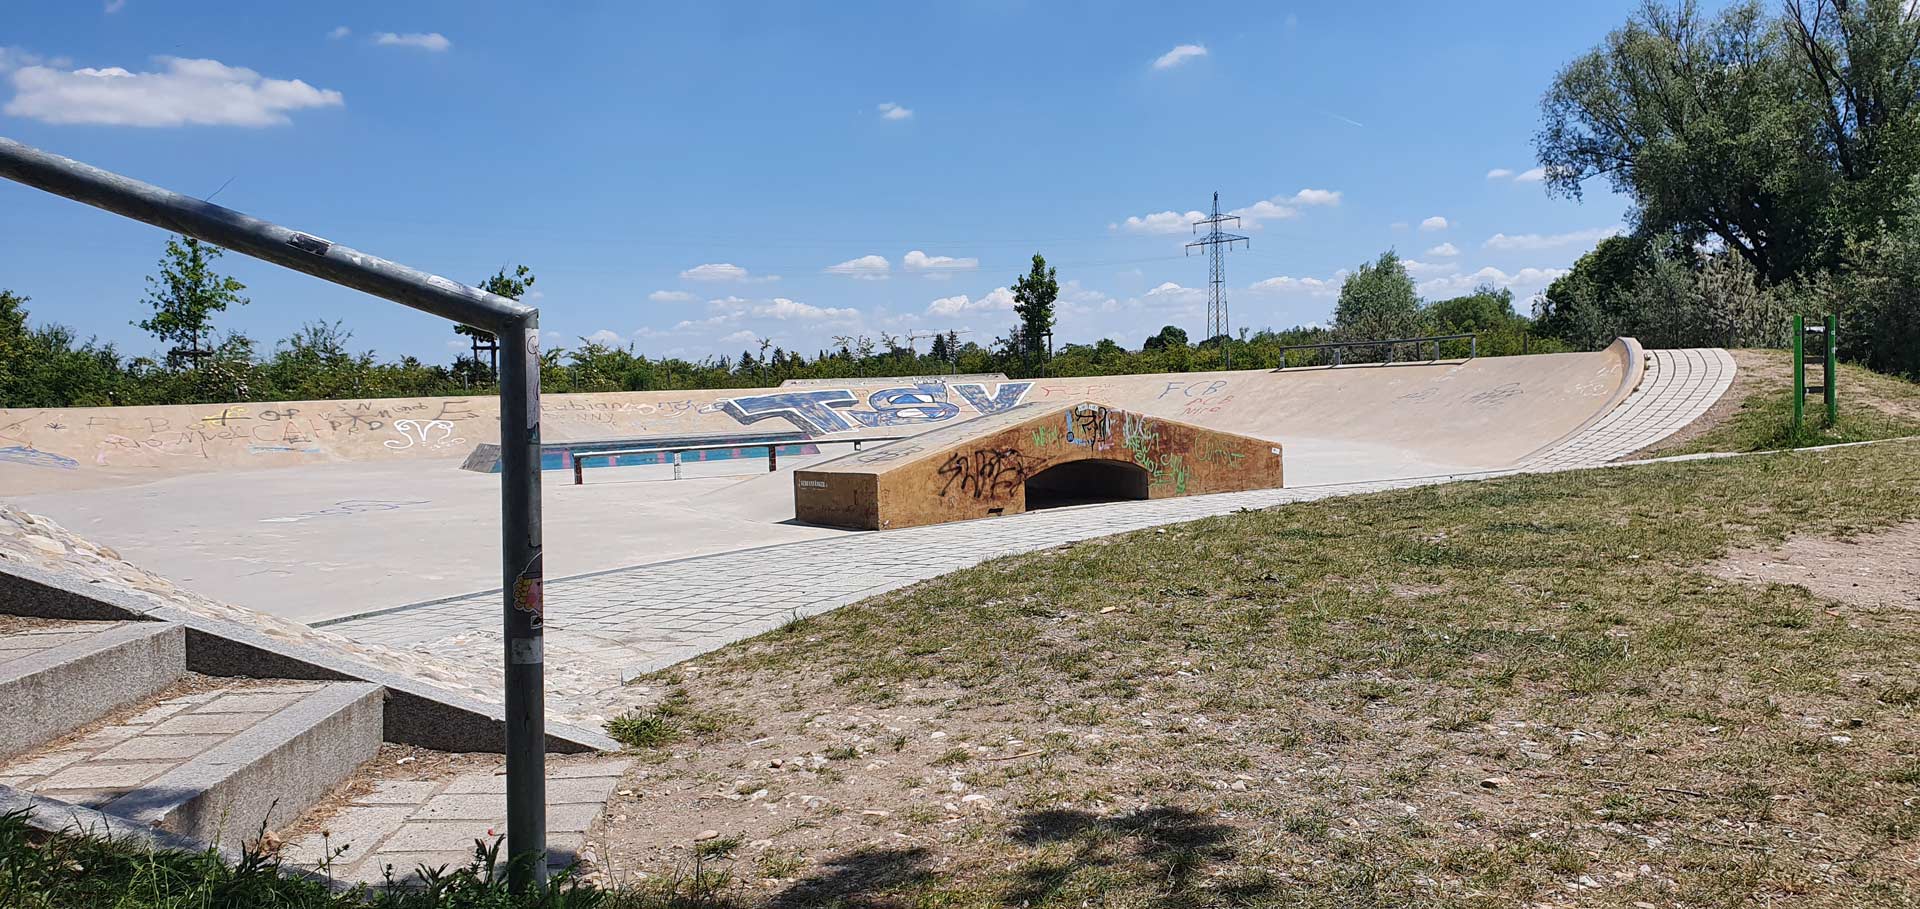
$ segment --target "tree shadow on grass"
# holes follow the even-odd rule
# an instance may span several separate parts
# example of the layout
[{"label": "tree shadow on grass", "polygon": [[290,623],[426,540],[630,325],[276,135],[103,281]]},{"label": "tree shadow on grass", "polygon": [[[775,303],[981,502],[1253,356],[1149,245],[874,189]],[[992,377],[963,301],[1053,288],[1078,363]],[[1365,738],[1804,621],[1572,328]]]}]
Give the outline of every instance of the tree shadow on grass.
[{"label": "tree shadow on grass", "polygon": [[899,849],[868,848],[852,851],[828,860],[818,872],[800,881],[773,897],[767,904],[772,909],[815,909],[826,906],[860,909],[864,907],[890,907],[900,904],[890,895],[932,883],[935,877],[929,866],[929,853],[923,848]]},{"label": "tree shadow on grass", "polygon": [[1158,894],[1155,906],[1177,907],[1245,903],[1272,890],[1264,876],[1215,882],[1206,873],[1207,864],[1231,860],[1237,854],[1229,841],[1235,829],[1198,812],[1164,805],[1114,817],[1101,817],[1078,810],[1046,810],[1021,814],[1010,834],[1015,841],[1031,847],[1068,842],[1073,848],[1068,857],[1030,862],[1003,901],[1009,906],[1036,905],[1064,895],[1067,889],[1119,887]]}]

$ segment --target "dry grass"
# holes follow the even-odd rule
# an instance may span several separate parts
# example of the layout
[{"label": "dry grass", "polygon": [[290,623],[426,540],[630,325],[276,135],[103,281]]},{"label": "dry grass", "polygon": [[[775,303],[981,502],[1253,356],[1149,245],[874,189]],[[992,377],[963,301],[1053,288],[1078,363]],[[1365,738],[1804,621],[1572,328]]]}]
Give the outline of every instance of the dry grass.
[{"label": "dry grass", "polygon": [[[1737,368],[1734,383],[1720,402],[1694,425],[1631,457],[1730,451],[1762,451],[1920,435],[1920,385],[1842,363],[1838,385],[1840,419],[1834,427],[1821,425],[1825,412],[1817,397],[1807,402],[1807,425],[1797,434],[1792,427],[1792,378],[1790,353],[1773,350],[1733,350]],[[1819,381],[1817,369],[1808,375],[1811,382]]]},{"label": "dry grass", "polygon": [[1807,534],[1845,536],[1920,518],[1920,444],[1897,443],[1858,449],[1500,479],[1250,512],[991,562],[704,656],[676,672],[693,706],[745,718],[715,741],[658,753],[620,802],[606,840],[616,871],[671,869],[703,828],[742,838],[727,900],[766,905],[1115,906],[1914,905],[1920,856],[1920,727],[1908,689],[1920,670],[1920,632],[1911,613],[1858,611],[1794,587],[1734,584],[1699,570],[1729,550]]}]

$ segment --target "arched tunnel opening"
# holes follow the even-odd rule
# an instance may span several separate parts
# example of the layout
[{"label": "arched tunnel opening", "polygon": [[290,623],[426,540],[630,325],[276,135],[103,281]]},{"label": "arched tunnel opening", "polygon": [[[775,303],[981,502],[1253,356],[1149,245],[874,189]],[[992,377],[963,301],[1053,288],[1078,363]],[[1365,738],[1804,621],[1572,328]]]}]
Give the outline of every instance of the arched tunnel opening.
[{"label": "arched tunnel opening", "polygon": [[1024,481],[1027,511],[1066,506],[1128,500],[1144,500],[1149,498],[1150,473],[1132,462],[1100,459],[1087,459],[1062,463],[1041,471]]}]

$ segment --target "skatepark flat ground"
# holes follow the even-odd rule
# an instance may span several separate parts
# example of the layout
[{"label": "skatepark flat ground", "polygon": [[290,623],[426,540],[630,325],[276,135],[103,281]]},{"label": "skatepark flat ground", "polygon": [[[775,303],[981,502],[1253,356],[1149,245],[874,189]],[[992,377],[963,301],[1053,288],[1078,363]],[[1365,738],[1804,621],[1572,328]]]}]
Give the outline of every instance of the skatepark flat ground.
[{"label": "skatepark flat ground", "polygon": [[[757,459],[689,463],[679,481],[668,466],[588,468],[586,486],[573,486],[568,471],[548,471],[544,478],[545,575],[549,580],[787,544],[832,544],[855,533],[794,522],[792,470],[842,454],[855,434],[906,436],[1031,401],[1103,400],[1153,415],[1280,443],[1287,487],[1310,487],[1408,480],[1511,468],[1555,448],[1586,464],[1594,459],[1573,437],[1634,410],[1621,404],[1639,386],[1643,353],[1624,340],[1606,351],[1370,367],[983,383],[868,380],[851,388],[557,396],[542,405],[551,439],[647,438],[647,434],[737,431],[749,424],[812,426],[821,455],[782,458],[776,474]],[[499,476],[459,469],[460,459],[497,427],[482,398],[1,412],[0,491],[11,505],[42,515],[199,594],[301,622],[317,622],[496,589],[499,576]]]},{"label": "skatepark flat ground", "polygon": [[[298,621],[312,622],[487,589],[499,577],[499,476],[460,470],[458,459],[323,464],[244,472],[187,474],[140,485],[51,492],[9,498],[17,507],[47,516],[198,593]],[[588,468],[586,485],[574,486],[569,471],[548,471],[543,478],[545,566],[551,578],[854,533],[794,523],[791,471],[845,452],[846,446],[823,446],[823,455],[782,457],[779,472],[769,474],[759,459],[689,463],[678,481],[667,466]],[[1317,485],[1462,472],[1468,467],[1420,459],[1392,447],[1333,440],[1297,440],[1285,448],[1289,485]]]}]

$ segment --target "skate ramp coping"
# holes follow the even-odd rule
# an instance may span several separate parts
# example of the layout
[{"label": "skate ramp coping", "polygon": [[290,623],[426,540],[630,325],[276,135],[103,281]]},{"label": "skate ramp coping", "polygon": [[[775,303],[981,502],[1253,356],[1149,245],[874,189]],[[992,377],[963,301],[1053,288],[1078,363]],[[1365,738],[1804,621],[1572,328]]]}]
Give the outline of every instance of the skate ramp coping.
[{"label": "skate ramp coping", "polygon": [[1117,408],[1091,401],[1072,403],[1028,403],[794,472],[795,517],[801,522],[859,529],[890,529],[1018,513],[1039,507],[1121,499],[1147,499],[1281,487],[1283,483],[1281,444]]}]

